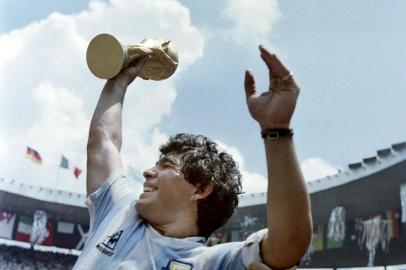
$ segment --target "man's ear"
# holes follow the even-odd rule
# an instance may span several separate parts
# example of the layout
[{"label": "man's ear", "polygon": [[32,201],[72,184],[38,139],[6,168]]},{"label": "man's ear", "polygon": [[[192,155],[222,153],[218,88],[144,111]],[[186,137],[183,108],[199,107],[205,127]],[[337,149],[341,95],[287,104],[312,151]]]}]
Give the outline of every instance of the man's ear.
[{"label": "man's ear", "polygon": [[192,195],[192,200],[196,200],[203,199],[210,195],[214,188],[212,183],[211,182],[204,186],[199,184],[196,187],[196,192],[195,190],[193,197]]}]

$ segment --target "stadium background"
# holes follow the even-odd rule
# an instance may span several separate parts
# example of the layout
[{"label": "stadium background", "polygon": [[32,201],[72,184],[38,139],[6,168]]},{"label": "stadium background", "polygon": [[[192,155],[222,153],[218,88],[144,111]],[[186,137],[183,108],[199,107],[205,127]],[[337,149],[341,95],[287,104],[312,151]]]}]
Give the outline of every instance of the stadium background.
[{"label": "stadium background", "polygon": [[[368,157],[359,162],[349,164],[348,168],[335,175],[307,183],[311,195],[314,232],[311,247],[301,263],[301,268],[334,268],[399,265],[406,264],[406,142],[394,144],[388,148],[378,150],[375,156]],[[33,186],[13,179],[0,178],[0,269],[43,269],[70,269],[79,255],[87,236],[89,215],[85,206],[86,195],[66,192],[60,190]],[[239,207],[229,222],[210,237],[208,244],[213,245],[224,242],[244,240],[250,234],[266,226],[265,204],[266,193],[241,195]],[[31,246],[30,241],[34,214],[38,209],[47,213],[47,236],[40,245]],[[135,186],[140,186],[139,174],[131,173],[129,179]]]}]

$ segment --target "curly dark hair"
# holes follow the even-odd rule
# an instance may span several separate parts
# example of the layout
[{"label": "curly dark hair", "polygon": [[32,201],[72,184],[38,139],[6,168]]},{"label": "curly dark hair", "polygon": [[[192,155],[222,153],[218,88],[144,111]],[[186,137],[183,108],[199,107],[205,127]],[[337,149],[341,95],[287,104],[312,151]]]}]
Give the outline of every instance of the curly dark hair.
[{"label": "curly dark hair", "polygon": [[225,224],[232,215],[238,204],[238,195],[242,192],[241,181],[241,176],[237,164],[230,155],[217,149],[217,144],[210,139],[204,136],[181,133],[170,137],[169,141],[160,147],[161,156],[164,155],[176,154],[181,156],[181,172],[189,183],[203,187],[207,186],[211,182],[213,185],[213,190],[206,198],[198,200],[198,218],[197,223],[199,232],[199,236],[209,237],[211,233]]}]

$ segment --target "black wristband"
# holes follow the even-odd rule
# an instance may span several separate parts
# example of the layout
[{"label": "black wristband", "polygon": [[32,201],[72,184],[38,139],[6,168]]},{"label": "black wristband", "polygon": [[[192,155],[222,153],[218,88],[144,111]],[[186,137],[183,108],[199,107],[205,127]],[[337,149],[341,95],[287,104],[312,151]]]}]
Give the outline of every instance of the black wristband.
[{"label": "black wristband", "polygon": [[271,128],[273,129],[269,129],[263,130],[261,132],[261,136],[263,139],[274,140],[272,139],[277,139],[283,137],[292,137],[293,135],[294,134],[292,129],[286,128]]}]

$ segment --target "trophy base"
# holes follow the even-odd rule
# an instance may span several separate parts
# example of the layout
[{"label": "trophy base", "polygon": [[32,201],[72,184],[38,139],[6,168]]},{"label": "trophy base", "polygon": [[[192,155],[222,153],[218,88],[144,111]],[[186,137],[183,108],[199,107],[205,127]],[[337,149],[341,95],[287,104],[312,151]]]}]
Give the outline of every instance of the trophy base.
[{"label": "trophy base", "polygon": [[87,50],[86,57],[87,64],[91,72],[97,77],[103,79],[108,79],[112,78],[117,75],[126,64],[127,56],[127,52],[120,43],[114,36],[107,34],[101,34],[93,38],[90,43]]}]

